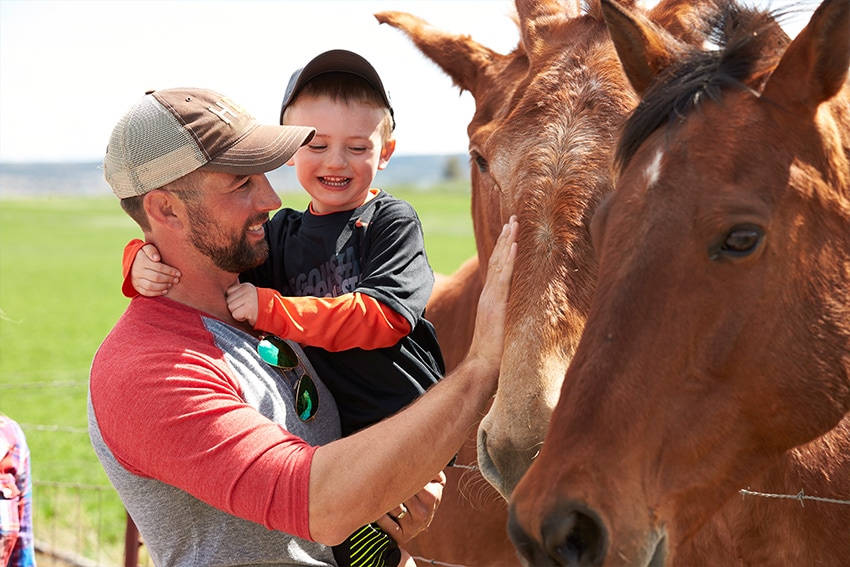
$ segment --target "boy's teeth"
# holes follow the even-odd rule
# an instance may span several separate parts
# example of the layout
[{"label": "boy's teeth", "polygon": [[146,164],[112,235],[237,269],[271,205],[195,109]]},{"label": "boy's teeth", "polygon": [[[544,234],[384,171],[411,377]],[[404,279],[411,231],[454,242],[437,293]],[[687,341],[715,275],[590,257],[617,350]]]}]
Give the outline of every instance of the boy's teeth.
[{"label": "boy's teeth", "polygon": [[350,179],[346,177],[332,177],[326,176],[322,178],[324,183],[332,185],[342,185],[346,184]]}]

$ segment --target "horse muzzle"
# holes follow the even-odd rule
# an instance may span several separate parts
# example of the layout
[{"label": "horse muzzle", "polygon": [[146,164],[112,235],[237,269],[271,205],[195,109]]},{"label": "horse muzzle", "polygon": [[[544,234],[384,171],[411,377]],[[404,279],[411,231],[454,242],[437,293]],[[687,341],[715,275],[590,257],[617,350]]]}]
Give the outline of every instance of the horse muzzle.
[{"label": "horse muzzle", "polygon": [[664,567],[668,556],[667,539],[663,532],[652,531],[643,537],[629,538],[630,542],[622,546],[614,544],[609,530],[597,512],[580,502],[566,501],[549,509],[541,519],[521,517],[516,505],[511,504],[508,526],[508,533],[519,554],[521,560],[527,567],[560,566],[566,567],[626,565],[636,567]]}]

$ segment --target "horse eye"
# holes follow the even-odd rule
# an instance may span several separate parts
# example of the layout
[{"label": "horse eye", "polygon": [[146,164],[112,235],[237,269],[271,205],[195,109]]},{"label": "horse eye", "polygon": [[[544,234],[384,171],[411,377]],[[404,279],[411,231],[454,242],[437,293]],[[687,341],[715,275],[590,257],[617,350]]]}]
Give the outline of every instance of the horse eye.
[{"label": "horse eye", "polygon": [[478,152],[472,151],[472,157],[481,173],[488,173],[489,167],[488,161],[482,156]]},{"label": "horse eye", "polygon": [[753,251],[759,243],[761,237],[761,233],[758,229],[751,227],[746,228],[739,228],[735,229],[728,234],[721,248],[725,252],[736,254],[747,254]]},{"label": "horse eye", "polygon": [[721,255],[729,257],[743,257],[749,255],[758,249],[759,244],[763,238],[764,234],[761,228],[749,225],[735,227],[727,233],[722,241],[718,243],[710,253],[710,257],[714,260],[718,259]]}]

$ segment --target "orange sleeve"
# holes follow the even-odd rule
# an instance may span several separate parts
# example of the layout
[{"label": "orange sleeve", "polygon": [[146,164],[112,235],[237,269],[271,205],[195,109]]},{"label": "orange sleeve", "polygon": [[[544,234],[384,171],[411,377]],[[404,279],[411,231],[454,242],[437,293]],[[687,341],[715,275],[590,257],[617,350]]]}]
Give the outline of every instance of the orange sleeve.
[{"label": "orange sleeve", "polygon": [[133,239],[125,246],[122,261],[122,271],[123,277],[122,292],[125,297],[132,298],[140,294],[133,286],[130,275],[137,252],[147,243],[139,239]]},{"label": "orange sleeve", "polygon": [[344,294],[335,298],[299,297],[283,297],[273,289],[257,288],[259,309],[257,321],[254,327],[297,342],[303,345],[319,347],[332,352],[358,348],[370,350],[392,346],[412,331],[409,322],[401,315],[369,296],[358,292]]}]

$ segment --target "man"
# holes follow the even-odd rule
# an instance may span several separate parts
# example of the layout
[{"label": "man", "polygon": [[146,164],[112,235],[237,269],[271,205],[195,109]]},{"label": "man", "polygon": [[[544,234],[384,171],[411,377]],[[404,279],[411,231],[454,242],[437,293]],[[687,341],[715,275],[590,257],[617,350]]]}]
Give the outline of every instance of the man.
[{"label": "man", "polygon": [[460,367],[403,412],[341,440],[335,402],[297,345],[278,345],[291,360],[280,363],[259,351],[253,329],[232,319],[224,294],[239,273],[262,262],[268,253],[262,225],[281,203],[263,174],[283,164],[314,134],[312,128],[260,125],[232,100],[204,89],[172,89],[149,93],[121,119],[112,134],[104,163],[105,176],[124,207],[159,251],[163,261],[180,270],[181,278],[165,298],[135,297],[95,355],[91,372],[89,403],[90,435],[99,458],[139,529],[157,565],[334,565],[330,545],[338,544],[359,526],[375,521],[401,542],[427,527],[442,485],[432,482],[460,446],[495,391],[503,342],[504,311],[515,253],[516,222],[507,224],[491,259],[470,354]]}]

